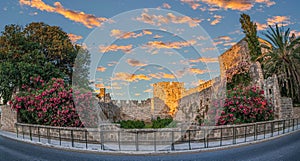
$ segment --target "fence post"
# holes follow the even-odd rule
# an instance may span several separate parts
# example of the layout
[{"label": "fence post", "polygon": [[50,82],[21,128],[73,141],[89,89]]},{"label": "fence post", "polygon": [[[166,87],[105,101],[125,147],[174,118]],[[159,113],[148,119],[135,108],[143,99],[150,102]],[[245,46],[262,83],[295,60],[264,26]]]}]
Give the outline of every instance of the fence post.
[{"label": "fence post", "polygon": [[59,133],[59,143],[61,147],[61,131],[59,127],[58,131]]},{"label": "fence post", "polygon": [[120,138],[121,134],[120,136],[120,130],[118,130],[118,143],[119,151],[121,151],[121,147]]},{"label": "fence post", "polygon": [[175,150],[174,145],[174,131],[172,131],[172,135],[171,138],[172,136],[171,141],[171,150],[174,151]]},{"label": "fence post", "polygon": [[38,125],[38,138],[39,142],[41,142],[40,139],[40,127]]},{"label": "fence post", "polygon": [[207,135],[206,134],[206,128],[204,128],[204,148],[208,148],[208,139],[209,139]]},{"label": "fence post", "polygon": [[233,129],[233,144],[236,144],[236,130],[234,129],[236,129],[234,125],[232,131]]},{"label": "fence post", "polygon": [[254,141],[257,140],[257,124],[255,122],[254,127]]},{"label": "fence post", "polygon": [[272,120],[271,125],[271,137],[273,137],[274,127],[274,122]]},{"label": "fence post", "polygon": [[47,128],[47,134],[48,144],[50,144],[50,135],[49,137],[50,133],[50,128]]},{"label": "fence post", "polygon": [[32,133],[31,126],[29,126],[30,139],[32,142]]},{"label": "fence post", "polygon": [[279,124],[279,120],[277,123],[278,128],[277,126],[278,134],[279,135],[280,128]]},{"label": "fence post", "polygon": [[264,123],[264,138],[265,140],[266,128],[266,123]]},{"label": "fence post", "polygon": [[103,132],[100,128],[100,134],[101,146],[101,150],[105,150],[104,147],[105,149],[104,144],[104,137]]},{"label": "fence post", "polygon": [[71,142],[73,148],[74,146],[74,142],[73,129],[71,129]]},{"label": "fence post", "polygon": [[88,149],[88,143],[87,130],[83,131],[85,132],[85,137],[86,149]]},{"label": "fence post", "polygon": [[136,147],[136,151],[139,151],[138,138],[138,131],[136,131],[136,136],[135,141]]},{"label": "fence post", "polygon": [[190,132],[190,128],[188,131],[188,140],[189,150],[191,150],[191,141]]},{"label": "fence post", "polygon": [[222,146],[222,140],[223,130],[221,126],[220,131],[220,146]]},{"label": "fence post", "polygon": [[293,120],[292,131],[294,131],[294,119],[295,121],[294,117]]},{"label": "fence post", "polygon": [[244,130],[245,128],[244,135],[244,142],[248,141],[247,140],[247,126],[245,126]]},{"label": "fence post", "polygon": [[156,131],[154,131],[154,151],[156,151]]},{"label": "fence post", "polygon": [[285,132],[285,120],[283,120],[283,135]]},{"label": "fence post", "polygon": [[21,125],[22,129],[21,127],[22,131],[23,138],[24,140],[24,127],[25,126]]},{"label": "fence post", "polygon": [[16,122],[15,126],[16,126],[17,137],[18,139],[18,124]]}]

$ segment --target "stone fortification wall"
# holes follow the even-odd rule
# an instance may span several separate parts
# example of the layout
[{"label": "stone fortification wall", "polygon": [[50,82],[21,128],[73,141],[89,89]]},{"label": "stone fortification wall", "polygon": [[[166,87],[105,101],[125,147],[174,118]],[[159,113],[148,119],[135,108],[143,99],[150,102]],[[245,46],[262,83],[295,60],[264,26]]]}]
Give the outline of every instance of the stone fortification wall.
[{"label": "stone fortification wall", "polygon": [[8,105],[2,105],[1,107],[2,111],[1,118],[1,130],[15,132],[15,122],[16,124],[18,120],[17,113],[17,112],[11,109],[12,108]]}]

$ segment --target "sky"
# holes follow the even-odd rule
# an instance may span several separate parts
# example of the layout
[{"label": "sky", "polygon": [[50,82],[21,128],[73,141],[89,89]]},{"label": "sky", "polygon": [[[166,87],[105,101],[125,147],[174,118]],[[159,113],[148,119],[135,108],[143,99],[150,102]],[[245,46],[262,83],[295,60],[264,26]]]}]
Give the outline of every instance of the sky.
[{"label": "sky", "polygon": [[152,97],[152,84],[163,81],[184,82],[186,89],[192,88],[219,75],[220,71],[217,57],[244,37],[239,21],[240,14],[247,13],[257,25],[258,35],[263,38],[262,33],[268,29],[268,25],[278,24],[290,29],[296,36],[300,36],[300,2],[296,0],[170,0],[0,0],[0,8],[0,31],[4,30],[5,25],[16,24],[24,26],[32,22],[43,22],[49,25],[61,27],[69,36],[72,41],[86,47],[91,54],[90,78],[96,91],[101,87],[105,87],[114,99],[127,99],[141,100]]}]

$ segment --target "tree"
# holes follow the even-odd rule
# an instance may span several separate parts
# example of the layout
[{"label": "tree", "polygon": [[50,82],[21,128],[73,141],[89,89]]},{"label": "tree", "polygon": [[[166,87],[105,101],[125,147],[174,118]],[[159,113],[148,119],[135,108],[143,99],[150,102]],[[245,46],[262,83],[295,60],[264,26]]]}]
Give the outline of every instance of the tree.
[{"label": "tree", "polygon": [[[10,25],[6,26],[0,37],[0,96],[4,98],[4,103],[10,100],[12,93],[18,90],[23,90],[19,87],[30,84],[30,77],[34,77],[41,76],[43,80],[48,81],[52,78],[64,78],[69,80],[69,84],[71,84],[73,69],[77,52],[81,50],[81,46],[73,44],[66,33],[56,26],[52,26],[42,23],[31,23],[24,28],[18,25]],[[86,60],[78,65],[77,70],[83,70],[81,74],[89,70],[85,67],[90,63],[87,60],[89,57],[89,52],[86,50],[80,54],[85,56]],[[81,65],[86,65],[81,69],[80,69]],[[87,79],[87,73],[83,76]]]},{"label": "tree", "polygon": [[257,32],[257,28],[256,24],[252,22],[249,15],[245,14],[241,14],[240,20],[241,26],[242,29],[246,36],[246,40],[248,44],[248,47],[250,51],[251,61],[256,61],[262,54],[260,44],[258,40]]},{"label": "tree", "polygon": [[269,25],[269,30],[262,35],[266,36],[267,40],[272,46],[266,48],[270,51],[266,55],[266,57],[263,63],[264,71],[266,77],[272,76],[272,74],[277,74],[278,78],[279,85],[281,86],[280,90],[282,96],[287,96],[292,98],[294,102],[300,102],[300,72],[297,67],[300,63],[300,37],[296,38],[295,36],[290,37],[290,29],[285,30],[284,27],[280,27],[276,24],[275,28]]}]

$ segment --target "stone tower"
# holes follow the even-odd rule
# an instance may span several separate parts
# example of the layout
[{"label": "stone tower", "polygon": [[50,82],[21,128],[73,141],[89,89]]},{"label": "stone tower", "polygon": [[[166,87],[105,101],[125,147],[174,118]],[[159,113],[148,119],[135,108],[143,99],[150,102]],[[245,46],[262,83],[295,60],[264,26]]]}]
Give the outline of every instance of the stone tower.
[{"label": "stone tower", "polygon": [[173,115],[177,112],[178,104],[178,100],[182,98],[182,94],[183,95],[185,90],[183,82],[158,82],[153,85],[153,98],[152,111],[155,118],[158,115],[162,116],[163,115],[168,115],[175,116]]}]

